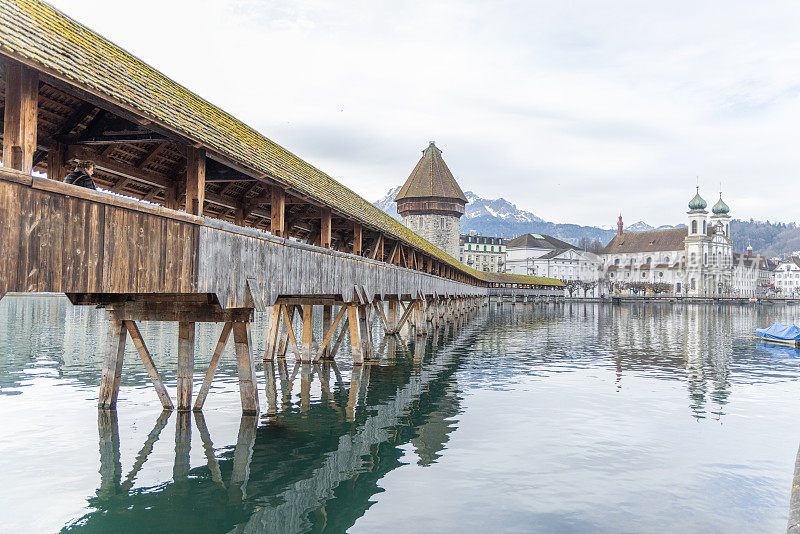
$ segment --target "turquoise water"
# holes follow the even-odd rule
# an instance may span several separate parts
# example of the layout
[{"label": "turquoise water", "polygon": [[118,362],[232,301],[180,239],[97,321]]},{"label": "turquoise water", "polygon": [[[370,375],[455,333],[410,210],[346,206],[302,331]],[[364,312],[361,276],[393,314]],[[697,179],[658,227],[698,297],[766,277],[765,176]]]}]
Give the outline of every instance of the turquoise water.
[{"label": "turquoise water", "polygon": [[[7,297],[0,301],[0,486],[3,517],[0,530],[13,532],[446,532],[783,532],[786,528],[793,472],[800,441],[800,351],[758,343],[750,337],[754,328],[776,321],[797,323],[798,308],[661,304],[616,306],[591,304],[531,305],[486,310],[458,326],[440,329],[420,342],[406,335],[400,342],[377,337],[380,359],[354,372],[344,351],[335,365],[297,366],[292,359],[259,369],[261,416],[241,417],[232,347],[227,348],[202,416],[160,413],[160,405],[130,342],[117,412],[97,414],[96,404],[105,328],[102,311],[72,306],[62,298]],[[143,323],[141,329],[174,400],[176,327]],[[222,325],[201,325],[197,334],[195,392],[199,385]],[[257,350],[262,352],[265,323],[260,316],[252,329]]]}]

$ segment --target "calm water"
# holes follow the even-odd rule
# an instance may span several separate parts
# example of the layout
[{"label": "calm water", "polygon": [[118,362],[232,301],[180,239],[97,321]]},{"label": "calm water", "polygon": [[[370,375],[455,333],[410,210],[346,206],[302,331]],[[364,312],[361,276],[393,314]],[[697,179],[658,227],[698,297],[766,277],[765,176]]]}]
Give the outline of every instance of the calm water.
[{"label": "calm water", "polygon": [[[66,299],[5,297],[0,303],[0,470],[1,529],[10,532],[401,532],[785,532],[794,466],[800,441],[800,351],[761,345],[750,337],[754,328],[777,321],[798,323],[800,308],[685,305],[532,305],[484,312],[463,325],[439,331],[422,342],[384,340],[381,360],[353,372],[344,353],[335,366],[301,367],[294,364],[259,367],[261,417],[241,418],[232,349],[228,347],[202,417],[164,414],[130,343],[117,413],[98,416],[96,402],[105,325],[100,311],[70,306]],[[176,328],[148,323],[141,328],[174,400]],[[201,380],[221,326],[204,324],[197,333],[196,389]],[[253,327],[256,349],[263,350],[263,321]]]}]

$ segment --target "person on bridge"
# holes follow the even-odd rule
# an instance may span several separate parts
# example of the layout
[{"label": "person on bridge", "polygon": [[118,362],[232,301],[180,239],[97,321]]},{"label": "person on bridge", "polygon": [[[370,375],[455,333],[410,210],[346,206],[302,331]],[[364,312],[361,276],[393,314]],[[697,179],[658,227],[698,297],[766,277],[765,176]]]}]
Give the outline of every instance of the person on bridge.
[{"label": "person on bridge", "polygon": [[91,189],[96,190],[95,184],[92,178],[95,168],[95,164],[89,160],[74,160],[75,165],[74,170],[65,177],[64,182],[70,184]]}]

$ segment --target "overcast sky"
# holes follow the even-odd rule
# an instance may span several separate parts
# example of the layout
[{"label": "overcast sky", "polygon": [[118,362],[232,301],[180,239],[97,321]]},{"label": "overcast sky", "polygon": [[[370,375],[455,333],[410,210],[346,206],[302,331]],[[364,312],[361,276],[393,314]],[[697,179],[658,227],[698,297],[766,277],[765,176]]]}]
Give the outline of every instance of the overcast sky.
[{"label": "overcast sky", "polygon": [[620,212],[628,223],[641,219],[655,225],[682,222],[697,179],[709,205],[717,199],[720,181],[733,217],[791,221],[800,220],[800,97],[800,4],[795,2],[677,1],[466,2],[330,1],[307,2],[247,0],[225,2],[162,0],[137,0],[136,5],[96,0],[53,0],[54,5],[373,201],[406,179],[429,140],[435,140],[461,187],[487,198],[503,197],[549,221],[611,226]]}]

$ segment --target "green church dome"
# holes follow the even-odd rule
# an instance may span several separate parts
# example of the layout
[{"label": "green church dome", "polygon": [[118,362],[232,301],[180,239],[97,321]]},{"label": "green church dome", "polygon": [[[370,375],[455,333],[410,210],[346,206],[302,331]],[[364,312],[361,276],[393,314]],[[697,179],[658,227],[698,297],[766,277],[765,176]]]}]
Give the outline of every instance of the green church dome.
[{"label": "green church dome", "polygon": [[727,215],[730,210],[729,206],[722,200],[722,197],[720,193],[720,198],[717,203],[713,206],[712,211],[715,215]]},{"label": "green church dome", "polygon": [[688,205],[691,210],[704,210],[707,206],[706,202],[699,194],[699,187],[698,185],[696,194],[691,200]]}]

